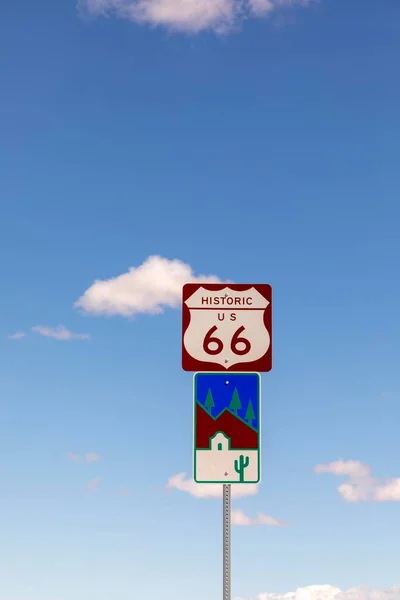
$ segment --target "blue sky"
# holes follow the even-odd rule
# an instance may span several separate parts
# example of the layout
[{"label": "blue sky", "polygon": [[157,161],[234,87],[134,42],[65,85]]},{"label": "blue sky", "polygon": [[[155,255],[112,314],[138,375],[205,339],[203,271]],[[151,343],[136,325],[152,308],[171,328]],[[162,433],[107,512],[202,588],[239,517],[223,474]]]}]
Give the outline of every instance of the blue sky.
[{"label": "blue sky", "polygon": [[[145,0],[106,15],[99,14],[113,2],[93,0],[77,8],[74,0],[6,2],[0,23],[1,130],[0,141],[0,235],[2,275],[0,421],[0,600],[106,600],[128,596],[142,600],[215,600],[221,596],[221,502],[192,484],[192,375],[180,369],[180,285],[203,274],[245,283],[271,283],[274,296],[273,370],[262,378],[263,473],[261,485],[251,495],[234,499],[233,507],[255,521],[259,512],[290,526],[235,526],[233,532],[233,595],[249,600],[264,592],[285,592],[313,584],[384,587],[398,583],[399,520],[399,300],[400,212],[398,200],[400,6],[398,0],[321,0],[317,2],[246,2],[241,14],[232,0],[188,2],[184,10],[177,0]],[[171,419],[171,402],[177,403],[175,419]]]}]

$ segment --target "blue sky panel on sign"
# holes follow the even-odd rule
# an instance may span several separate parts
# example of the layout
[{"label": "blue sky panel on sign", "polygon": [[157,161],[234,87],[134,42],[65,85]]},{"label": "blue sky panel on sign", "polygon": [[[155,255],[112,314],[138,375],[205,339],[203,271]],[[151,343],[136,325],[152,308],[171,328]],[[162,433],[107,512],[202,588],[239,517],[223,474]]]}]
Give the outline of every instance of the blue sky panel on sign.
[{"label": "blue sky panel on sign", "polygon": [[243,373],[237,374],[215,373],[197,373],[195,376],[195,400],[205,407],[206,400],[208,391],[211,390],[214,404],[213,411],[213,416],[216,417],[230,407],[235,389],[236,389],[240,400],[241,408],[236,409],[238,416],[245,420],[247,406],[251,399],[254,412],[254,419],[252,423],[253,428],[258,431],[259,425],[258,399],[260,391],[260,376],[256,373]]}]

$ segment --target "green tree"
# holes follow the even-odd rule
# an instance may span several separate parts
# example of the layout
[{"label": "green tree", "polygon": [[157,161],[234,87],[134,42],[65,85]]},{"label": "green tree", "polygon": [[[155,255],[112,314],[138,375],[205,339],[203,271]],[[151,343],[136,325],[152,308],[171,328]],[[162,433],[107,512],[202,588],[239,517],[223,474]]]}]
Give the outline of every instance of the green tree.
[{"label": "green tree", "polygon": [[212,411],[212,409],[215,405],[212,393],[210,388],[207,393],[205,404],[205,406],[209,414],[211,415]]},{"label": "green tree", "polygon": [[251,427],[253,426],[252,423],[255,418],[255,415],[251,400],[250,398],[246,412],[245,418],[248,422]]},{"label": "green tree", "polygon": [[229,406],[229,410],[231,410],[236,417],[237,415],[237,411],[241,409],[242,407],[240,400],[240,398],[236,386],[235,388],[232,397],[231,402]]}]

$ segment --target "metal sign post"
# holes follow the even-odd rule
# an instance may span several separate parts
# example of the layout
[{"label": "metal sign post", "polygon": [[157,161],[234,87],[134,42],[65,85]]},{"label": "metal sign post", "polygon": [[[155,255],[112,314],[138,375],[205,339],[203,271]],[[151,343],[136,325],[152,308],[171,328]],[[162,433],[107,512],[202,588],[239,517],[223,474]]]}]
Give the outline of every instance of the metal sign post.
[{"label": "metal sign post", "polygon": [[224,484],[223,487],[223,600],[231,600],[231,525],[231,484]]},{"label": "metal sign post", "polygon": [[194,376],[193,449],[193,480],[200,484],[222,484],[223,492],[223,600],[231,600],[231,485],[259,484],[261,477],[260,429],[261,425],[261,373],[272,370],[272,290],[269,284],[218,284],[205,282],[184,284],[182,291],[182,370],[196,372]]}]

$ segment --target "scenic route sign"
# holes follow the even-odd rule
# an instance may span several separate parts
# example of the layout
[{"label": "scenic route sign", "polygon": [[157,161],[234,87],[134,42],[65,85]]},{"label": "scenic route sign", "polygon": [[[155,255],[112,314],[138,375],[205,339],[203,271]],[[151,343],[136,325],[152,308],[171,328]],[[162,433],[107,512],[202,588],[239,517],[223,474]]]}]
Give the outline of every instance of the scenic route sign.
[{"label": "scenic route sign", "polygon": [[182,299],[182,368],[186,371],[238,371],[266,372],[272,369],[272,293],[271,286],[267,284],[228,284],[188,283],[183,286]]},{"label": "scenic route sign", "polygon": [[260,452],[260,406],[261,376],[257,373],[233,373],[229,374],[219,372],[215,373],[195,373],[194,378],[194,480],[198,483],[247,484],[259,482],[261,477]]}]

